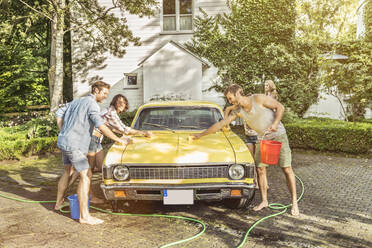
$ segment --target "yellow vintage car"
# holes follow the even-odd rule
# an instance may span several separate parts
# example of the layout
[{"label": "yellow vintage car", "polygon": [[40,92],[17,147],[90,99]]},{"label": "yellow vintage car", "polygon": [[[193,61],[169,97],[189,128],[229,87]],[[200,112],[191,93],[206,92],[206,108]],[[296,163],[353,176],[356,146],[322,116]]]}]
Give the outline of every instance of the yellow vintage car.
[{"label": "yellow vintage car", "polygon": [[193,204],[198,200],[223,200],[229,207],[240,208],[249,205],[254,196],[254,162],[244,142],[228,127],[216,133],[194,140],[189,139],[189,135],[206,129],[223,118],[223,111],[216,103],[202,101],[174,101],[170,102],[154,102],[145,104],[139,108],[132,123],[131,127],[138,130],[148,130],[154,134],[152,138],[133,136],[133,143],[126,146],[115,144],[110,148],[105,158],[103,169],[103,181],[101,187],[107,200],[110,200],[114,211],[118,210],[119,201],[138,200],[156,200],[161,201],[165,204]]}]

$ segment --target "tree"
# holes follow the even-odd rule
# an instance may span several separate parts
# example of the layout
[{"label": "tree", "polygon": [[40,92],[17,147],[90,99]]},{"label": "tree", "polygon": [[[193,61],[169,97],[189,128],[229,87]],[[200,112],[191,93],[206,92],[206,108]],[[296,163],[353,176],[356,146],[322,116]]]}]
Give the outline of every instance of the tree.
[{"label": "tree", "polygon": [[362,4],[365,6],[361,6],[359,7],[364,7],[363,15],[363,19],[365,30],[364,40],[368,42],[372,42],[372,1],[370,0],[364,0]]},{"label": "tree", "polygon": [[347,111],[352,114],[350,114],[354,123],[364,116],[365,108],[372,103],[372,58],[371,54],[372,48],[372,43],[361,40],[339,43],[336,50],[336,51],[349,57],[344,62],[326,61],[323,62],[323,67],[326,73],[323,73],[322,80],[327,89],[335,89],[344,96],[345,102],[349,104],[351,108]]},{"label": "tree", "polygon": [[[125,55],[125,49],[129,44],[140,45],[139,38],[134,36],[126,23],[125,13],[134,14],[141,16],[149,16],[155,13],[156,0],[113,0],[112,5],[108,7],[100,4],[98,0],[45,0],[35,1],[34,5],[31,5],[24,0],[17,0],[36,13],[48,19],[51,24],[51,39],[50,58],[48,75],[50,95],[50,105],[51,110],[55,110],[62,101],[63,97],[63,89],[64,67],[63,68],[64,35],[70,31],[82,33],[81,41],[91,44],[90,49],[86,50],[83,55],[77,61],[87,68],[91,68],[91,66],[99,66],[104,61],[103,53],[107,51],[118,57]],[[111,12],[115,9],[121,9],[121,16],[116,16]],[[66,26],[66,20],[70,25]]]},{"label": "tree", "polygon": [[364,116],[366,106],[367,107],[372,106],[372,22],[372,0],[366,0],[363,4],[364,9],[363,13],[364,19],[365,34],[361,37],[357,37],[355,32],[351,35],[345,35],[344,39],[333,45],[333,48],[335,52],[348,56],[348,59],[341,62],[329,61],[323,61],[323,67],[326,73],[322,73],[322,82],[329,91],[335,92],[336,97],[340,94],[345,101],[350,107],[345,109],[345,117],[351,117],[354,123]]},{"label": "tree", "polygon": [[301,41],[297,41],[295,36],[296,20],[296,0],[236,0],[227,2],[231,13],[210,17],[205,13],[200,17],[196,17],[194,37],[191,43],[187,44],[189,48],[199,55],[206,58],[216,66],[219,70],[222,80],[214,85],[217,91],[223,91],[227,84],[234,83],[240,84],[246,93],[263,92],[263,80],[269,78],[274,80],[278,86],[281,102],[301,116],[312,103],[316,102],[318,94],[318,84],[316,77],[318,69],[317,59],[318,49]]},{"label": "tree", "polygon": [[[46,78],[48,67],[48,63],[47,59],[48,55],[48,43],[46,42],[48,21],[46,19],[34,14],[30,9],[24,8],[20,2],[4,0],[0,2],[0,100],[0,112],[8,112],[24,110],[26,106],[35,105],[48,104],[48,82]],[[32,5],[34,1],[27,1]]]},{"label": "tree", "polygon": [[301,39],[314,45],[329,44],[337,43],[339,40],[343,40],[351,35],[355,38],[355,31],[356,12],[358,1],[352,0],[297,0],[297,6],[296,33],[297,39]]},{"label": "tree", "polygon": [[324,82],[327,70],[322,72],[324,64],[331,65],[336,61],[328,60],[324,60],[324,54],[335,54],[337,45],[343,42],[354,40],[356,33],[356,15],[357,1],[353,0],[297,0],[297,12],[298,14],[296,22],[296,39],[305,43],[319,50],[318,55],[323,54],[318,57],[320,76],[317,81],[320,85],[325,86],[326,92],[336,97],[339,101],[343,109],[347,109],[343,106],[342,97],[338,89],[330,84]]}]

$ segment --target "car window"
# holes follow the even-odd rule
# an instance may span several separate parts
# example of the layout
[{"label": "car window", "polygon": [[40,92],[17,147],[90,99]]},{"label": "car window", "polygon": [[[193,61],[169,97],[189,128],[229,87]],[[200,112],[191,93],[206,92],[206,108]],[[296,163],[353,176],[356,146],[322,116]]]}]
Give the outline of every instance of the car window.
[{"label": "car window", "polygon": [[168,129],[177,130],[201,130],[206,129],[215,123],[222,119],[222,115],[220,111],[216,108],[210,107],[198,107],[178,106],[176,107],[152,107],[143,109],[136,120],[134,127],[135,129],[144,130],[164,130]]}]

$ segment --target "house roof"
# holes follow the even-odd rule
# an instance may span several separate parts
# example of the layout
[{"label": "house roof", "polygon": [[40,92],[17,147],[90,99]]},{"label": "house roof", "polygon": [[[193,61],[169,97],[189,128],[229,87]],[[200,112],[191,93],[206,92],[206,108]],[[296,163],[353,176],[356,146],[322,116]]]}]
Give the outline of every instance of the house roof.
[{"label": "house roof", "polygon": [[142,65],[145,61],[155,54],[156,52],[160,50],[166,45],[169,43],[188,53],[200,61],[204,66],[209,67],[211,67],[210,66],[209,62],[193,53],[184,46],[177,42],[172,40],[170,40],[170,41],[166,43],[162,46],[154,51],[148,56],[141,61],[138,65],[138,66]]}]

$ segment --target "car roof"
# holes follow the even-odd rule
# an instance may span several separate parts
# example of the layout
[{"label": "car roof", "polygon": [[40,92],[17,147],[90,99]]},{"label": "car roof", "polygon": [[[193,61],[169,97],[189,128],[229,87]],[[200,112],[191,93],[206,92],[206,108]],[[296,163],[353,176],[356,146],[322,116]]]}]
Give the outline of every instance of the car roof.
[{"label": "car roof", "polygon": [[177,106],[198,106],[213,107],[221,109],[221,108],[218,104],[208,101],[186,100],[184,101],[156,101],[147,103],[142,105],[140,108],[155,107],[160,106],[158,107]]}]

